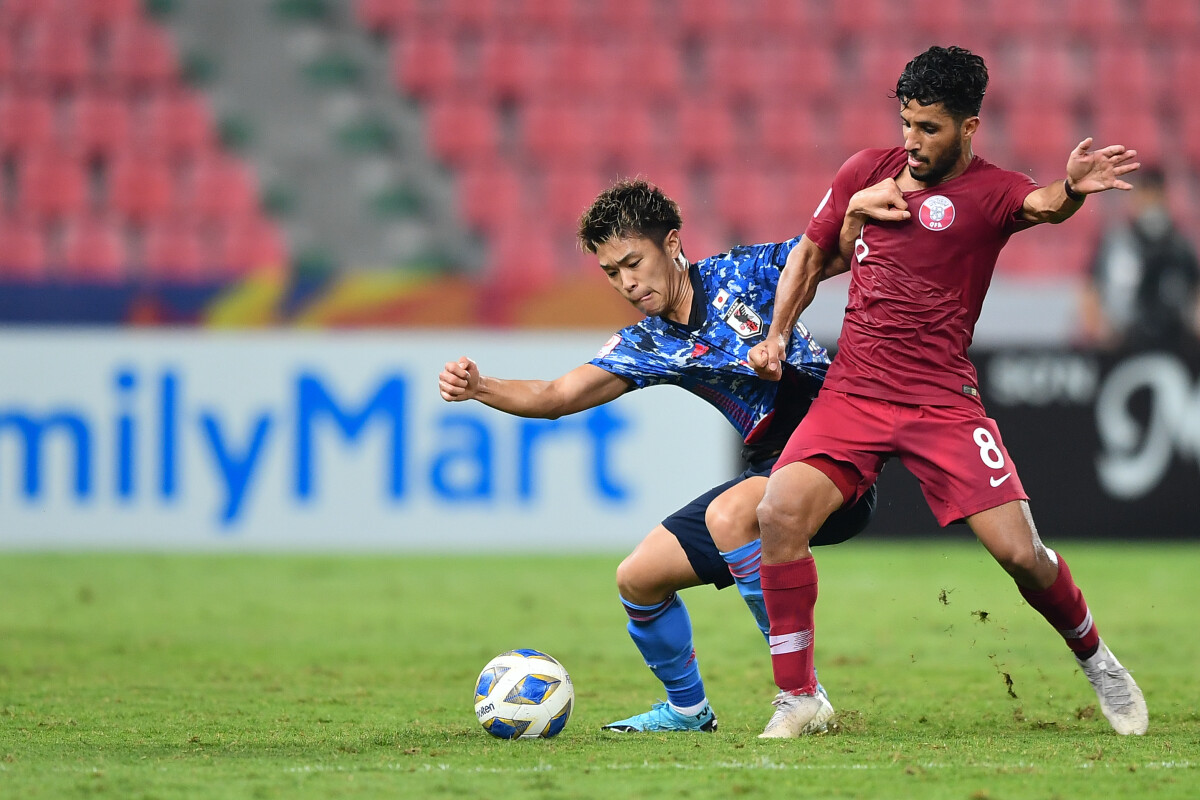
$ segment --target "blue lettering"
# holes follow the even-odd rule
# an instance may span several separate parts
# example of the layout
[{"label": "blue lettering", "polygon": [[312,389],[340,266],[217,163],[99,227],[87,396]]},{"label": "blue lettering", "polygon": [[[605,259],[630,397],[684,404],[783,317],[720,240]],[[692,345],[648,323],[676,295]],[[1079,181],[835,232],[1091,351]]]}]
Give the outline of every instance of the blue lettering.
[{"label": "blue lettering", "polygon": [[[477,418],[459,416],[442,418],[439,422],[439,427],[444,435],[443,440],[459,439],[462,445],[455,449],[447,449],[436,456],[431,467],[430,481],[435,493],[448,500],[490,500],[493,491],[492,478],[493,454],[492,440],[487,426]],[[460,477],[467,472],[467,480]]]},{"label": "blue lettering", "polygon": [[91,487],[91,438],[87,424],[81,415],[67,411],[51,412],[44,420],[38,421],[28,414],[16,412],[0,415],[0,431],[9,427],[21,434],[24,444],[24,476],[23,489],[26,497],[35,499],[41,492],[41,446],[43,435],[47,430],[63,429],[73,438],[75,458],[75,482],[74,489],[76,497],[82,499],[89,494]]},{"label": "blue lettering", "polygon": [[316,421],[322,415],[328,415],[347,439],[356,440],[371,418],[378,414],[390,421],[391,429],[389,468],[390,472],[389,490],[392,499],[403,497],[405,485],[403,457],[405,396],[406,388],[404,379],[394,375],[384,382],[372,398],[357,414],[343,410],[331,396],[319,378],[310,374],[302,374],[297,382],[296,459],[295,490],[298,497],[308,500],[313,494],[313,475],[315,471],[313,428]]},{"label": "blue lettering", "polygon": [[240,458],[226,446],[217,418],[212,413],[202,413],[200,419],[202,427],[206,434],[226,489],[226,496],[223,510],[220,517],[222,524],[229,525],[240,511],[246,490],[270,426],[270,417],[266,414],[260,415],[248,445]]},{"label": "blue lettering", "polygon": [[624,501],[629,499],[629,490],[614,480],[611,474],[610,451],[609,445],[612,438],[624,431],[628,426],[628,422],[605,406],[600,406],[585,416],[584,423],[593,443],[592,465],[595,486],[603,497],[613,501]]},{"label": "blue lettering", "polygon": [[136,427],[132,411],[133,399],[137,382],[134,374],[129,371],[120,371],[116,378],[116,384],[120,409],[116,421],[116,446],[115,451],[116,495],[127,502],[134,493],[136,446]]},{"label": "blue lettering", "polygon": [[177,430],[178,378],[174,372],[165,372],[162,377],[160,392],[160,492],[163,498],[172,498],[176,495],[177,477]]}]

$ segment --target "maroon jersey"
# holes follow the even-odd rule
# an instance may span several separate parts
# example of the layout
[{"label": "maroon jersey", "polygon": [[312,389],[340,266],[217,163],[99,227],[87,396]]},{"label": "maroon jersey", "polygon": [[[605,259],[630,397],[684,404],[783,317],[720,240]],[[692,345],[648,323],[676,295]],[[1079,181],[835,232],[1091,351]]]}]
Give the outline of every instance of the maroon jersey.
[{"label": "maroon jersey", "polygon": [[[1030,226],[1020,218],[1024,199],[1038,185],[1027,175],[1001,169],[976,156],[962,175],[929,188],[904,193],[911,217],[902,223],[869,220],[857,242],[847,306],[836,357],[824,384],[839,391],[908,404],[980,407],[976,370],[966,355],[999,252],[1013,232]],[[836,252],[847,204],[855,192],[901,173],[907,162],[906,150],[898,148],[863,150],[845,162],[806,230],[806,236],[823,250]]]}]

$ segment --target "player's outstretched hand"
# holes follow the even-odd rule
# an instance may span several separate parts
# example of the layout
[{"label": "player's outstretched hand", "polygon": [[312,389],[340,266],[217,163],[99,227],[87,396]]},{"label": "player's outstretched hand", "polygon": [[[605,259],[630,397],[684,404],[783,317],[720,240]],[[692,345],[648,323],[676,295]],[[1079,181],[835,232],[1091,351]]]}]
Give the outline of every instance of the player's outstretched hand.
[{"label": "player's outstretched hand", "polygon": [[1121,145],[1112,145],[1092,151],[1093,138],[1089,137],[1079,143],[1071,153],[1067,165],[1067,175],[1072,189],[1081,194],[1090,194],[1110,189],[1131,190],[1133,185],[1119,178],[1138,169],[1140,164],[1137,160],[1137,151],[1128,149]]},{"label": "player's outstretched hand", "polygon": [[846,214],[882,221],[901,221],[909,219],[911,215],[902,192],[893,178],[889,178],[857,192],[852,196]]},{"label": "player's outstretched hand", "polygon": [[781,362],[786,355],[786,342],[779,336],[769,336],[764,341],[756,345],[749,351],[748,358],[750,366],[755,370],[759,377],[767,380],[778,381],[782,376],[782,369]]},{"label": "player's outstretched hand", "polygon": [[445,401],[452,402],[473,399],[477,393],[480,379],[478,367],[474,361],[466,357],[462,357],[454,362],[447,362],[439,376],[439,387],[441,396]]}]

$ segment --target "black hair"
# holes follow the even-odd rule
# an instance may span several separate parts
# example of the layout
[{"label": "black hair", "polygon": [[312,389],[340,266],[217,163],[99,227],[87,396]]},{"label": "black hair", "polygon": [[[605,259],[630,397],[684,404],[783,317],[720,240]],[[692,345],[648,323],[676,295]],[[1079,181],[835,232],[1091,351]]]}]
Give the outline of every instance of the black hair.
[{"label": "black hair", "polygon": [[578,232],[579,244],[588,252],[595,253],[600,245],[614,237],[642,236],[661,245],[668,233],[683,227],[679,206],[656,186],[642,179],[626,179],[617,182],[598,196],[580,218]]},{"label": "black hair", "polygon": [[963,48],[954,46],[947,47],[932,46],[909,62],[898,79],[895,95],[903,106],[912,100],[923,106],[942,103],[949,114],[959,122],[979,114],[988,83],[988,73],[983,58]]}]

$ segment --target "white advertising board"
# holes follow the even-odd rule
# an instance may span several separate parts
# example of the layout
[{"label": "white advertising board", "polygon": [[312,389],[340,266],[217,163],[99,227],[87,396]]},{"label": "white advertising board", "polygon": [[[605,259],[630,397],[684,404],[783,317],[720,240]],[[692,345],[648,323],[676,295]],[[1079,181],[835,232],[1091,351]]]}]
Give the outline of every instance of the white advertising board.
[{"label": "white advertising board", "polygon": [[271,332],[44,330],[0,331],[0,548],[34,550],[89,549],[362,551],[612,551],[629,547],[674,509],[734,474],[737,437],[718,412],[680,389],[664,387],[630,393],[607,406],[553,421],[517,419],[476,403],[445,403],[436,391],[442,363],[464,354],[477,360],[484,374],[516,378],[552,378],[590,359],[610,333],[384,332]]}]

